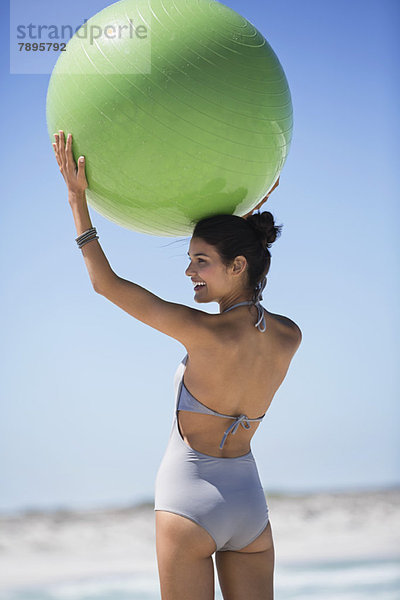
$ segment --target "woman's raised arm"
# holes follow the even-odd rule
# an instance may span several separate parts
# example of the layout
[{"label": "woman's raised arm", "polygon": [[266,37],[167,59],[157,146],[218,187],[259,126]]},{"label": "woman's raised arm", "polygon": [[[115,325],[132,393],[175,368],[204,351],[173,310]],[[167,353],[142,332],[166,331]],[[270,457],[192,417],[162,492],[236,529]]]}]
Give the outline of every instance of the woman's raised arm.
[{"label": "woman's raised arm", "polygon": [[[83,156],[79,158],[77,168],[72,152],[72,134],[68,135],[66,143],[65,142],[64,132],[60,130],[59,134],[54,134],[56,140],[53,144],[58,165],[67,185],[68,191],[68,201],[72,210],[74,220],[78,237],[82,234],[93,227],[89,213],[85,192],[88,185],[85,173],[85,160]],[[92,284],[96,292],[103,288],[115,275],[100,245],[95,238],[92,241],[85,244],[81,249]]]},{"label": "woman's raised arm", "polygon": [[[189,350],[195,344],[197,348],[203,344],[207,345],[217,340],[216,315],[209,314],[183,305],[165,301],[139,285],[121,278],[113,271],[97,239],[92,239],[84,244],[81,249],[94,290],[108,299],[132,316],[144,323],[179,341]],[[65,143],[64,132],[60,131],[56,136],[53,145],[58,165],[68,188],[68,200],[71,207],[78,236],[92,228],[85,192],[88,185],[85,174],[85,162],[83,157],[79,158],[77,167],[72,152],[72,135],[69,134]]]}]

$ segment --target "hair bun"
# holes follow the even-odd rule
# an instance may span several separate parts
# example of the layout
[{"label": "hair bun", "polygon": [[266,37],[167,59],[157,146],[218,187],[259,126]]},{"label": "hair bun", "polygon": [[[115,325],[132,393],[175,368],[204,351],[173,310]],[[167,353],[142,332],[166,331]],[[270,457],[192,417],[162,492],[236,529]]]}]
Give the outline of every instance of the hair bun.
[{"label": "hair bun", "polygon": [[273,215],[269,212],[264,212],[260,213],[256,213],[247,217],[246,220],[251,226],[259,235],[262,243],[266,248],[269,248],[281,234],[281,230],[283,225],[276,226],[275,224]]}]

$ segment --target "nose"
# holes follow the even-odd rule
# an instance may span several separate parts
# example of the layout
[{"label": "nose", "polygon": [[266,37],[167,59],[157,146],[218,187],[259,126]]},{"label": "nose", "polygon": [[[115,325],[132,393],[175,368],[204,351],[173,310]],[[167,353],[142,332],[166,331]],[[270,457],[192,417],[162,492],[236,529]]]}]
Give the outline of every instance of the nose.
[{"label": "nose", "polygon": [[191,277],[197,274],[197,272],[194,266],[193,260],[189,259],[190,262],[185,271],[185,274],[189,277]]}]

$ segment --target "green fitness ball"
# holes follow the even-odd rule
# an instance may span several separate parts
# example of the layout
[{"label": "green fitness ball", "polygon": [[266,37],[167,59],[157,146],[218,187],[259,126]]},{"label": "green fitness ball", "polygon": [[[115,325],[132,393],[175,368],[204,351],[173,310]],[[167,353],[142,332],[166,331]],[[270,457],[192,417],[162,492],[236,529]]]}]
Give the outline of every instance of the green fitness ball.
[{"label": "green fitness ball", "polygon": [[282,67],[276,55],[262,34],[245,18],[216,0],[122,0],[109,6],[88,20],[69,41],[54,67],[47,94],[47,122],[50,139],[60,129],[73,135],[74,159],[85,154],[88,188],[86,193],[89,204],[106,218],[129,229],[160,236],[190,236],[196,222],[202,218],[217,214],[235,214],[241,216],[253,209],[272,188],[280,174],[288,154],[292,136],[293,114],[290,90]]}]

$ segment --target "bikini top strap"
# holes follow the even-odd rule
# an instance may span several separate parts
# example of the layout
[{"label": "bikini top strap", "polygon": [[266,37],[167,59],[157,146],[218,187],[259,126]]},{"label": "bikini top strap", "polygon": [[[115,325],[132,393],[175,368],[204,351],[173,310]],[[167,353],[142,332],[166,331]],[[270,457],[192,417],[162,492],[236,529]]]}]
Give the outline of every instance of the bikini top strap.
[{"label": "bikini top strap", "polygon": [[234,305],[223,311],[223,313],[227,312],[237,307],[246,305],[250,305],[254,304],[256,306],[258,313],[258,319],[255,325],[261,333],[266,331],[266,325],[264,311],[263,307],[261,305],[260,301],[255,302],[251,301],[246,301]]},{"label": "bikini top strap", "polygon": [[265,332],[266,330],[266,326],[264,310],[260,302],[254,303],[257,308],[258,312],[258,320],[256,324],[255,323],[255,327],[257,327],[260,332]]},{"label": "bikini top strap", "polygon": [[245,302],[238,303],[234,305],[223,311],[223,312],[227,312],[235,308],[241,306],[254,304],[253,303],[252,301],[243,301]]}]

